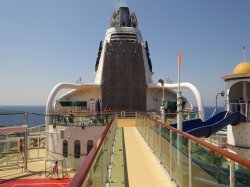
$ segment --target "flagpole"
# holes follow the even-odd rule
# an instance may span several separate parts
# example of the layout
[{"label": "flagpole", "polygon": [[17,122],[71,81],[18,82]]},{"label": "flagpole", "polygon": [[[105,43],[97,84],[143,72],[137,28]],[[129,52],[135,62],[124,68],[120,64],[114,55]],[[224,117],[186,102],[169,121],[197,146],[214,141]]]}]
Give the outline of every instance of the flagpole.
[{"label": "flagpole", "polygon": [[246,50],[244,45],[243,48],[243,57],[245,59],[243,59],[245,63],[246,59]]},{"label": "flagpole", "polygon": [[178,54],[178,92],[180,92],[180,57]]},{"label": "flagpole", "polygon": [[[177,129],[181,131],[182,131],[182,94],[180,88],[180,71],[182,56],[182,52],[181,50],[178,56],[178,83],[177,100]],[[182,171],[182,164],[181,150],[181,144],[182,144],[181,140],[180,135],[177,135],[177,169],[180,171]]]},{"label": "flagpole", "polygon": [[178,84],[177,99],[177,129],[182,131],[182,94],[180,88],[180,70],[182,55],[182,51],[181,51],[178,56]]}]

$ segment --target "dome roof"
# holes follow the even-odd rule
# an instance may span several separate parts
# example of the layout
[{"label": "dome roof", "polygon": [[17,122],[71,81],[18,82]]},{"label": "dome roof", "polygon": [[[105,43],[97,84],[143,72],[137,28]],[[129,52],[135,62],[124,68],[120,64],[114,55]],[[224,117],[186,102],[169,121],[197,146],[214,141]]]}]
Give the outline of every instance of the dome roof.
[{"label": "dome roof", "polygon": [[236,66],[233,71],[233,74],[239,74],[250,73],[250,62],[242,62]]}]

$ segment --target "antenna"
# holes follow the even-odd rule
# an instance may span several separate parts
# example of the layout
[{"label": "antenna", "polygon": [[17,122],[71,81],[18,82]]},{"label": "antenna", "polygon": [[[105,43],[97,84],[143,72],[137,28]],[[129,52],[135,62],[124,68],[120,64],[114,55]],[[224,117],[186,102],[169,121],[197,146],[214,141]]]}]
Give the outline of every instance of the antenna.
[{"label": "antenna", "polygon": [[246,59],[246,49],[244,45],[243,46],[243,60],[245,63]]}]

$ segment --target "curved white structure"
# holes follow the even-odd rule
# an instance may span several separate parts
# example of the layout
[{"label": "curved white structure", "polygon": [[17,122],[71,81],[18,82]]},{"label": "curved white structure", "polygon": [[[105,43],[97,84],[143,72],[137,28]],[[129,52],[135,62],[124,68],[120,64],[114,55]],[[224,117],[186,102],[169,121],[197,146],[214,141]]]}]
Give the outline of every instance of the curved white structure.
[{"label": "curved white structure", "polygon": [[[46,106],[46,115],[49,115],[51,110],[52,110],[52,105],[56,95],[57,95],[58,92],[64,89],[74,89],[85,88],[96,87],[100,87],[100,85],[98,84],[76,84],[70,83],[62,82],[58,84],[52,89],[52,90],[49,95]],[[49,123],[49,121],[47,121],[48,120],[50,119],[46,118],[46,123]]]},{"label": "curved white structure", "polygon": [[[100,88],[100,85],[96,84],[77,84],[71,83],[61,82],[54,87],[50,93],[47,101],[46,108],[46,116],[45,120],[46,124],[45,131],[46,129],[46,135],[45,139],[46,143],[46,159],[59,160],[65,159],[67,162],[67,167],[72,168],[77,168],[79,164],[83,161],[84,157],[82,155],[79,159],[75,159],[72,154],[75,140],[83,142],[85,140],[95,142],[98,140],[98,135],[100,135],[104,127],[98,128],[88,128],[88,130],[81,132],[78,127],[65,127],[59,126],[55,128],[51,126],[51,112],[55,108],[53,108],[56,95],[61,91],[67,89],[72,89],[71,94],[75,90],[82,90],[87,89]],[[62,145],[65,140],[68,142],[69,150],[69,155],[66,159],[61,155],[63,151],[62,149]],[[82,150],[81,153],[83,155],[86,155],[87,150]],[[62,140],[62,131],[64,137]]]},{"label": "curved white structure", "polygon": [[[189,89],[194,95],[196,99],[198,107],[199,115],[200,118],[204,121],[205,117],[204,119],[204,106],[202,98],[198,90],[193,84],[187,82],[185,83],[180,83],[180,87],[182,88]],[[164,87],[174,89],[178,89],[178,83],[174,84],[164,84]]]}]

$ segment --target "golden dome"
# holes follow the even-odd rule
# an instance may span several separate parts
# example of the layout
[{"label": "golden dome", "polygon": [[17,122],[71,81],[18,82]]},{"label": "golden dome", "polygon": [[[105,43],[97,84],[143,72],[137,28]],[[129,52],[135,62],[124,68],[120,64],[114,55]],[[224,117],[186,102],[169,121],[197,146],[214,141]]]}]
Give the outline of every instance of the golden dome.
[{"label": "golden dome", "polygon": [[233,74],[239,74],[250,73],[250,62],[242,62],[236,66],[233,71]]}]

